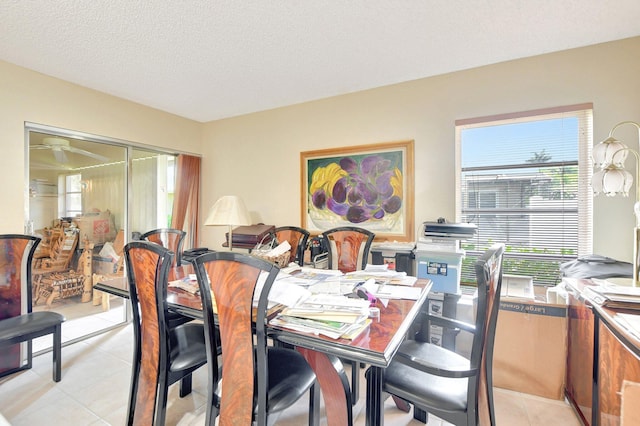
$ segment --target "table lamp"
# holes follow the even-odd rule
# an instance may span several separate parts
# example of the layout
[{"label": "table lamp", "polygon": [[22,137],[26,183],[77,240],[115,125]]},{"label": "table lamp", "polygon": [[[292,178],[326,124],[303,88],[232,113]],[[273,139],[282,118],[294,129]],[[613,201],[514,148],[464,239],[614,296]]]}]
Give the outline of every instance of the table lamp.
[{"label": "table lamp", "polygon": [[[594,166],[599,169],[592,175],[592,186],[595,195],[602,193],[608,196],[613,196],[620,194],[627,197],[633,182],[633,176],[623,166],[629,152],[635,157],[636,172],[636,180],[640,180],[640,153],[632,149],[613,137],[614,131],[619,127],[626,124],[634,125],[638,129],[639,143],[640,145],[640,124],[632,121],[624,121],[615,125],[610,132],[608,138],[596,145],[593,150],[592,155]],[[636,194],[634,209],[635,218],[634,233],[633,264],[633,279],[632,286],[639,287],[638,279],[640,232],[640,183],[636,181]]]},{"label": "table lamp", "polygon": [[229,248],[232,252],[232,239],[233,241],[232,230],[233,226],[242,226],[251,225],[251,219],[243,201],[240,197],[227,195],[218,199],[211,209],[205,221],[205,226],[216,226],[225,225],[229,226],[228,241]]}]

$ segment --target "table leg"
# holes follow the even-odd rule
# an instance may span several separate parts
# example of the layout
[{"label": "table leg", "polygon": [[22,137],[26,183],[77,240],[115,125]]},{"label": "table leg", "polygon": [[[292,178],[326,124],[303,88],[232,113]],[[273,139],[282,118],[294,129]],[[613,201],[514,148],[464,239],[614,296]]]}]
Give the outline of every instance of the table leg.
[{"label": "table leg", "polygon": [[384,403],[382,389],[384,370],[379,367],[371,366],[367,373],[367,385],[366,400],[366,426],[376,426],[384,424],[384,415],[383,417]]},{"label": "table leg", "polygon": [[[340,363],[338,366],[334,365],[333,361],[341,362],[335,357],[329,357],[327,354],[309,349],[298,347],[297,350],[302,354],[313,369],[316,374],[322,392],[322,396],[324,400],[327,420],[327,425],[332,426],[337,426],[352,425],[353,421],[352,418],[351,395],[346,375],[342,369]],[[337,367],[343,371],[338,371]]]}]

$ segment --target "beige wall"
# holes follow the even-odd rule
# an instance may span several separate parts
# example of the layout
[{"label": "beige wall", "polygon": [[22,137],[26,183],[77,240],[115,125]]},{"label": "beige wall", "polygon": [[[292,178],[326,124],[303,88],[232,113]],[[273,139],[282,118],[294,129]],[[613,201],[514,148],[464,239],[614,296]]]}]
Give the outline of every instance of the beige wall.
[{"label": "beige wall", "polygon": [[[263,112],[204,124],[197,123],[0,62],[0,145],[3,151],[0,164],[5,182],[1,192],[5,208],[0,211],[0,233],[23,232],[25,175],[24,156],[24,121],[32,122],[184,151],[203,155],[202,214],[223,194],[237,194],[244,198],[254,221],[280,225],[300,223],[299,152],[308,150],[411,139],[415,140],[415,219],[417,224],[441,216],[454,220],[454,192],[455,171],[454,122],[458,119],[587,102],[594,103],[594,138],[596,142],[605,138],[613,124],[623,120],[640,121],[640,37],[626,40],[514,61]],[[632,198],[601,198],[594,200],[594,252],[626,260],[631,259]],[[219,249],[225,229],[203,227],[200,244]],[[615,135],[636,147],[638,136],[635,130],[622,128]]]},{"label": "beige wall", "polygon": [[24,233],[25,207],[25,145],[24,124],[28,122],[51,126],[166,148],[175,148],[182,152],[199,153],[202,127],[200,123],[182,118],[46,76],[0,61],[0,147],[2,151],[0,166],[4,183],[0,191],[3,207],[0,211],[0,233]]},{"label": "beige wall", "polygon": [[[308,150],[411,139],[415,140],[415,224],[441,217],[455,220],[454,182],[455,174],[454,122],[459,119],[588,102],[594,103],[594,141],[604,140],[613,124],[623,120],[640,121],[640,38],[626,40],[503,63],[445,75],[209,123],[204,126],[203,145],[203,191],[202,204],[204,213],[223,194],[236,194],[243,197],[255,221],[278,225],[300,225],[299,152]],[[633,226],[632,199],[597,197],[594,202],[594,252],[630,261],[632,247],[631,230]],[[203,244],[216,248],[223,239],[222,229],[203,229]],[[637,148],[638,135],[632,130],[621,129],[616,135]]]}]

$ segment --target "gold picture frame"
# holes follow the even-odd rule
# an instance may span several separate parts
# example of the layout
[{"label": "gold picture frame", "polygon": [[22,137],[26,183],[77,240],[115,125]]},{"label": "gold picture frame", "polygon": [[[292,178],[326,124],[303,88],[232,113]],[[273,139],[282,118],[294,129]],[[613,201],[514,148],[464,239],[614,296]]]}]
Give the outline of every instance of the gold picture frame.
[{"label": "gold picture frame", "polygon": [[314,235],[335,227],[344,226],[357,226],[367,229],[376,234],[376,240],[383,240],[408,242],[414,240],[414,140],[363,145],[301,152],[301,225]]}]

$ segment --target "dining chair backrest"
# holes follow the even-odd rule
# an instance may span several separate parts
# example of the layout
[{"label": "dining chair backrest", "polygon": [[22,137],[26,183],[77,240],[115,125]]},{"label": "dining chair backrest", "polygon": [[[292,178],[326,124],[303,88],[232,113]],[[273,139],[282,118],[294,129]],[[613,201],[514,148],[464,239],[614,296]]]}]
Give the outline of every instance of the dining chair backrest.
[{"label": "dining chair backrest", "polygon": [[294,226],[283,226],[275,228],[274,232],[277,240],[280,243],[288,241],[291,246],[291,250],[289,262],[293,262],[297,263],[301,266],[303,266],[304,259],[304,255],[310,233],[306,229]]},{"label": "dining chair backrest", "polygon": [[483,253],[476,261],[475,268],[477,283],[477,298],[475,319],[473,323],[469,323],[442,315],[434,315],[424,313],[429,322],[426,326],[437,325],[443,327],[456,328],[472,335],[471,352],[469,358],[464,357],[451,349],[434,344],[428,341],[408,340],[403,342],[385,371],[383,387],[384,391],[414,405],[414,418],[426,423],[428,412],[447,422],[459,426],[496,425],[493,398],[493,384],[492,375],[493,351],[500,298],[504,244],[495,244]]},{"label": "dining chair backrest", "polygon": [[173,252],[157,244],[146,241],[132,241],[126,245],[124,249],[130,300],[132,306],[134,337],[134,352],[128,414],[128,425],[164,425],[166,414],[168,386],[180,380],[180,397],[185,396],[191,392],[191,373],[207,362],[204,333],[202,324],[189,323],[170,328],[167,319],[168,310],[167,293],[169,271],[172,266],[174,256]]},{"label": "dining chair backrest", "polygon": [[[288,366],[286,359],[277,358],[283,365],[268,362],[268,352],[277,351],[281,354],[291,353],[304,363],[311,376],[311,382],[315,382],[315,375],[298,352],[290,349],[269,348],[267,343],[268,295],[280,268],[274,264],[251,255],[235,252],[215,252],[202,255],[194,260],[200,290],[207,341],[208,366],[209,370],[207,417],[205,424],[213,426],[216,416],[220,417],[219,424],[248,424],[266,425],[269,411],[289,406],[309,389],[309,384],[303,385],[309,379],[294,374],[287,385],[277,389],[268,390],[273,381],[279,380],[274,373],[284,376],[295,371],[297,367],[292,362]],[[220,341],[224,366],[220,365],[216,354],[210,350],[218,340]],[[214,310],[217,317],[218,328],[214,326]],[[296,386],[301,388],[292,392]]]},{"label": "dining chair backrest", "polygon": [[493,354],[501,292],[502,278],[502,266],[504,250],[504,245],[496,244],[486,251],[475,263],[475,270],[477,279],[478,293],[476,320],[476,330],[483,330],[475,336],[472,346],[470,361],[472,367],[477,368],[479,372],[476,390],[470,389],[468,400],[471,405],[476,398],[480,418],[486,420],[480,423],[484,424],[488,419],[490,425],[495,425],[495,407],[493,397]]},{"label": "dining chair backrest", "polygon": [[32,273],[31,268],[34,253],[41,239],[35,236],[15,234],[0,235],[0,302],[0,319],[18,316],[32,311],[32,304],[31,279]]},{"label": "dining chair backrest", "polygon": [[[224,371],[221,377],[217,358],[211,354],[209,361],[211,388],[222,378],[220,409],[220,425],[232,418],[240,424],[251,424],[254,411],[254,396],[258,409],[258,418],[263,418],[266,422],[267,379],[267,296],[278,273],[278,269],[274,264],[252,256],[234,252],[215,252],[198,257],[195,261],[198,280],[201,285],[201,294],[205,319],[205,329],[211,331],[215,330],[212,324],[214,320],[213,311],[217,312],[222,351],[224,359]],[[262,288],[256,288],[263,272],[264,272]],[[210,291],[203,285],[206,279],[210,284]],[[257,301],[257,305],[254,311],[254,296]],[[207,348],[214,339],[207,341]],[[211,297],[213,293],[214,305]]]},{"label": "dining chair backrest", "polygon": [[181,230],[169,228],[159,228],[146,232],[140,236],[140,239],[149,241],[160,245],[175,253],[174,261],[174,265],[180,265],[182,261],[182,256],[184,240],[187,232]]},{"label": "dining chair backrest", "polygon": [[374,233],[363,228],[352,226],[344,226],[331,229],[323,232],[322,236],[327,243],[328,251],[328,268],[339,270],[344,273],[351,272],[364,269],[368,261],[369,253],[372,243],[375,237]]},{"label": "dining chair backrest", "polygon": [[[49,311],[32,314],[32,267],[34,254],[41,239],[35,236],[18,234],[2,234],[0,238],[0,347],[0,377],[7,375],[20,370],[32,368],[32,335],[39,334],[43,329],[53,334],[54,326],[58,326],[56,339],[60,339],[59,325],[65,320],[62,315]],[[54,342],[54,380],[59,382],[60,378],[59,353],[60,342]],[[25,357],[21,356],[20,342],[26,342],[26,348]]]},{"label": "dining chair backrest", "polygon": [[133,317],[134,339],[134,356],[129,411],[129,424],[164,424],[164,409],[158,409],[157,404],[162,383],[167,381],[168,359],[167,328],[163,311],[163,300],[166,300],[166,286],[162,284],[167,281],[174,254],[160,245],[134,241],[125,246],[125,259]]}]

